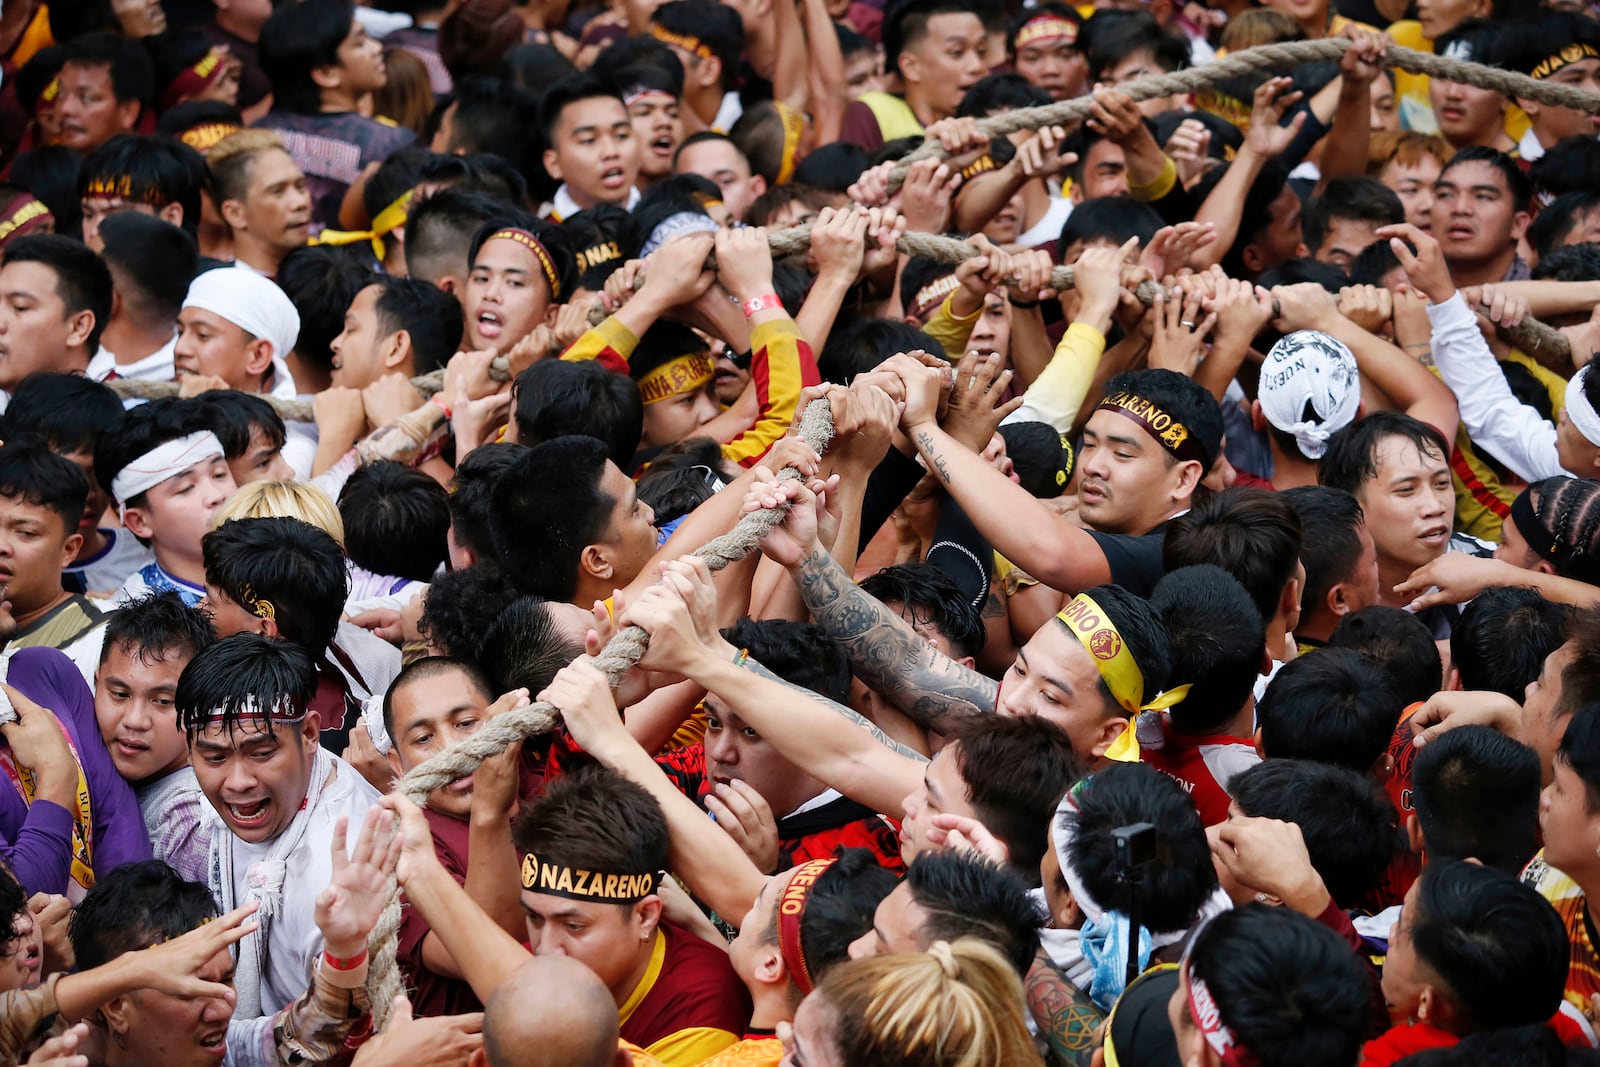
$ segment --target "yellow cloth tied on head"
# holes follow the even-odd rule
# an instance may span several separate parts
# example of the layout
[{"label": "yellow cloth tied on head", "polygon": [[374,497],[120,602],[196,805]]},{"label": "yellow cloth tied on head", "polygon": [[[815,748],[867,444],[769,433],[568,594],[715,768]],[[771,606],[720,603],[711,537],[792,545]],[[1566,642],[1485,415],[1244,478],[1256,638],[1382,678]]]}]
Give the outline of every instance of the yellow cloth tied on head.
[{"label": "yellow cloth tied on head", "polygon": [[320,245],[343,246],[366,241],[370,243],[378,262],[382,263],[387,252],[383,238],[406,223],[415,190],[408,190],[377,215],[372,221],[370,229],[365,231],[346,231],[325,229],[318,234],[312,243]]},{"label": "yellow cloth tied on head", "polygon": [[1135,728],[1139,712],[1163,710],[1183,701],[1191,687],[1187,684],[1165,691],[1149,702],[1144,701],[1145,680],[1141,670],[1109,615],[1087,594],[1079,593],[1056,616],[1088,651],[1113,698],[1130,716],[1126,729],[1105,752],[1106,759],[1121,762],[1137,762],[1141,758]]}]

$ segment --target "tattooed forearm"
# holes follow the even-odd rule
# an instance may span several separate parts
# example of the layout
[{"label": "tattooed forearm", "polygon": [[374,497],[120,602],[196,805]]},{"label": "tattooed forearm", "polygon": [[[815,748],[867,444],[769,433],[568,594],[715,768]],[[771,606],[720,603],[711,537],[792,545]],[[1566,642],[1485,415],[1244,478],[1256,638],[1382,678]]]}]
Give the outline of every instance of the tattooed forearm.
[{"label": "tattooed forearm", "polygon": [[941,483],[946,486],[950,485],[951,477],[946,463],[942,456],[938,454],[931,434],[926,431],[919,431],[917,435],[917,443],[929,464],[936,472]]},{"label": "tattooed forearm", "polygon": [[921,762],[929,762],[926,755],[888,736],[875,723],[851,709],[810,690],[789,682],[769,670],[752,658],[747,657],[743,664],[746,668],[764,677],[777,682],[817,703],[821,704],[840,717],[861,726],[879,742],[899,755]]},{"label": "tattooed forearm", "polygon": [[1104,1016],[1088,995],[1074,986],[1050,964],[1042,949],[1025,979],[1025,991],[1028,1007],[1041,1033],[1048,1042],[1053,1061],[1071,1067],[1086,1067],[1091,1061],[1095,1045],[1095,1034]]},{"label": "tattooed forearm", "polygon": [[945,733],[962,717],[994,711],[999,688],[992,680],[955,662],[935,649],[892,610],[859,588],[829,554],[818,550],[802,562],[798,582],[804,600],[818,626],[844,647],[855,671],[863,681],[927,729]]}]

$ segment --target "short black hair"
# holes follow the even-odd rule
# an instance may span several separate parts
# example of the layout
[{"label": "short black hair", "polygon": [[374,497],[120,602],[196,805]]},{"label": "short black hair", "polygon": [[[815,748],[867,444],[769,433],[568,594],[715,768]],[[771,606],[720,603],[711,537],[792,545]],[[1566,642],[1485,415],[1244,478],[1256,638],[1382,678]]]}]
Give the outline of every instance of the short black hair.
[{"label": "short black hair", "polygon": [[575,254],[578,287],[593,291],[601,291],[607,279],[629,259],[637,258],[638,243],[627,211],[618,205],[600,202],[562,220],[561,226],[568,235]]},{"label": "short black hair", "polygon": [[1362,249],[1350,266],[1350,275],[1349,280],[1351,284],[1367,284],[1381,287],[1385,276],[1398,269],[1402,269],[1398,256],[1388,241],[1375,241]]},{"label": "short black hair", "polygon": [[934,17],[947,14],[977,14],[976,8],[967,0],[895,0],[885,6],[881,30],[885,70],[893,75],[899,73],[899,58],[903,52],[916,44],[926,35],[928,24]]},{"label": "short black hair", "polygon": [[1541,261],[1571,234],[1578,224],[1580,216],[1600,208],[1600,190],[1582,190],[1563,194],[1541,208],[1528,230],[1527,235],[1530,244],[1536,251]]},{"label": "short black hair", "polygon": [[1145,763],[1114,763],[1088,777],[1072,792],[1073,806],[1059,816],[1061,827],[1074,827],[1065,856],[1091,899],[1104,911],[1129,912],[1134,889],[1120,876],[1112,830],[1137,823],[1152,823],[1155,827],[1155,857],[1144,869],[1140,892],[1145,926],[1154,931],[1188,930],[1218,885],[1203,822],[1183,787]]},{"label": "short black hair", "polygon": [[1403,412],[1384,410],[1367,414],[1334,433],[1327,442],[1327,449],[1318,466],[1318,481],[1320,485],[1342,489],[1354,495],[1377,474],[1377,455],[1383,440],[1392,436],[1402,437],[1414,444],[1422,454],[1434,453],[1449,458],[1450,445],[1436,428]]},{"label": "short black hair", "polygon": [[192,238],[197,234],[201,210],[201,195],[206,179],[204,158],[192,148],[176,140],[119,133],[87,155],[79,172],[79,195],[84,198],[99,196],[143,203],[158,208],[177,203],[184,210],[182,227]]},{"label": "short black hair", "polygon": [[1302,523],[1291,504],[1278,493],[1256,488],[1234,487],[1204,496],[1168,524],[1163,543],[1163,563],[1168,571],[1196,564],[1216,564],[1243,584],[1264,621],[1275,616],[1287,584],[1295,575],[1302,548]]},{"label": "short black hair", "polygon": [[503,215],[512,205],[502,199],[483,193],[447,187],[413,204],[407,219],[406,234],[406,251],[408,271],[411,275],[433,283],[458,261],[469,265],[472,237],[485,222]]},{"label": "short black hair", "polygon": [[1399,921],[1408,924],[1416,957],[1442,980],[1458,1011],[1458,1026],[1466,1030],[1546,1023],[1561,1005],[1570,961],[1570,948],[1564,924],[1552,906],[1538,891],[1505,872],[1454,859],[1428,863],[1419,877],[1417,896]]},{"label": "short black hair", "polygon": [[1076,451],[1069,437],[1045,422],[1026,420],[1003,424],[998,431],[1005,441],[1007,457],[1011,459],[1021,485],[1039,499],[1056,499],[1065,493],[1075,467]]},{"label": "short black hair", "polygon": [[610,873],[635,875],[660,873],[667,867],[669,839],[665,815],[655,798],[638,785],[611,769],[593,765],[572,770],[547,783],[541,795],[526,804],[512,824],[513,838],[520,854],[536,853],[543,861],[570,867]]},{"label": "short black hair", "polygon": [[138,101],[143,109],[153,102],[155,91],[154,67],[148,52],[139,42],[115,33],[92,33],[64,44],[63,65],[102,66],[109,68],[113,94],[119,103],[132,100]]},{"label": "short black hair", "polygon": [[1223,912],[1202,928],[1195,937],[1189,955],[1190,983],[1197,978],[1205,983],[1221,1020],[1235,1035],[1236,1047],[1247,1048],[1264,1063],[1295,1064],[1299,1067],[1346,1067],[1357,1060],[1369,1027],[1370,983],[1361,961],[1340,936],[1317,921],[1286,908],[1253,904]]},{"label": "short black hair", "polygon": [[1318,194],[1305,203],[1301,217],[1302,240],[1313,255],[1322,247],[1333,220],[1349,220],[1373,223],[1380,226],[1405,222],[1404,209],[1396,193],[1375,178],[1363,176],[1342,176],[1330,179]]},{"label": "short black hair", "polygon": [[[501,76],[505,84],[536,94],[554,81],[577,71],[576,67],[555,45],[544,43],[523,43],[510,48],[501,59]],[[614,49],[622,42],[617,42],[608,47]]]},{"label": "short black hair", "polygon": [[535,694],[549,685],[557,672],[583,653],[583,648],[561,629],[547,602],[538,597],[521,596],[513,598],[495,613],[481,633],[478,655],[484,668],[502,692],[521,687]]},{"label": "short black hair", "polygon": [[605,534],[615,502],[599,488],[610,452],[604,443],[592,437],[566,436],[545,441],[527,450],[497,482],[491,495],[491,529],[501,567],[509,579],[523,591],[558,600],[570,600],[577,590],[578,564],[583,550]]},{"label": "short black hair", "polygon": [[49,145],[19,153],[11,166],[11,182],[29,191],[45,204],[55,219],[55,233],[65,238],[77,237],[81,232],[81,201],[77,192],[78,174],[81,168],[82,158],[78,153],[64,145]]},{"label": "short black hair", "polygon": [[1541,768],[1538,754],[1531,748],[1484,726],[1465,726],[1441,734],[1420,751],[1411,767],[1411,797],[1429,859],[1474,859],[1516,876],[1538,848]]},{"label": "short black hair", "polygon": [[1464,607],[1450,634],[1450,659],[1464,690],[1499,692],[1520,703],[1529,684],[1540,676],[1544,660],[1563,644],[1573,613],[1569,607],[1549,601],[1535,590],[1519,587],[1493,587],[1486,589]]},{"label": "short black hair", "polygon": [[1595,138],[1579,134],[1564,138],[1551,147],[1531,165],[1529,177],[1536,190],[1543,196],[1554,197],[1594,188],[1600,180],[1600,145]]},{"label": "short black hair", "polygon": [[1029,884],[1011,867],[1000,867],[978,856],[956,851],[920,852],[906,869],[905,883],[925,918],[921,933],[930,944],[936,941],[954,941],[962,937],[976,937],[1000,950],[1020,976],[1027,973],[1039,948],[1038,930],[1044,918],[1029,892]]},{"label": "short black hair", "polygon": [[218,639],[209,616],[198,608],[187,605],[177,591],[154,592],[126,602],[107,616],[100,658],[102,664],[111,648],[120,648],[143,662],[164,661],[170,653],[191,659]]},{"label": "short black hair", "polygon": [[721,64],[721,87],[725,90],[735,88],[739,81],[740,58],[747,44],[743,21],[738,11],[715,0],[670,0],[657,8],[651,16],[651,21],[662,30],[674,35],[694,38],[704,45]]},{"label": "short black hair", "polygon": [[1387,672],[1373,660],[1351,649],[1317,649],[1282,666],[1257,704],[1261,751],[1268,759],[1287,758],[1312,759],[1336,764],[1367,774],[1386,750],[1404,707]]},{"label": "short black hair", "polygon": [[317,677],[312,655],[296,643],[271,639],[257,633],[242,633],[219,639],[196,654],[182,671],[174,700],[179,720],[192,742],[197,734],[217,722],[231,733],[248,724],[269,731],[273,713],[286,717],[305,714],[315,693]]},{"label": "short black hair", "polygon": [[[1146,246],[1164,223],[1159,215],[1148,204],[1130,197],[1112,196],[1087,199],[1075,206],[1062,228],[1056,253],[1059,258],[1065,256],[1071,245],[1079,241],[1086,245],[1102,240],[1120,244],[1130,236],[1139,236],[1141,247]],[[1085,152],[1081,158],[1088,159]]]},{"label": "short black hair", "polygon": [[28,896],[20,882],[8,866],[0,864],[0,933],[4,934],[0,942],[0,958],[9,958],[25,946],[17,934],[22,919],[28,910]]},{"label": "short black hair", "polygon": [[209,426],[223,445],[225,459],[233,460],[244,456],[250,449],[252,431],[259,431],[270,444],[281,450],[288,434],[283,420],[263,396],[230,389],[219,389],[206,391],[198,397],[209,420]]},{"label": "short black hair", "polygon": [[539,126],[539,99],[536,94],[476,73],[455,82],[453,94],[454,113],[451,124],[451,141],[442,148],[447,153],[473,153],[490,152],[500,154],[526,176],[530,170],[541,169],[537,162],[543,143],[528,134]]},{"label": "short black hair", "polygon": [[[355,296],[368,285],[378,282],[383,276],[373,271],[353,246],[305,245],[290,251],[281,261],[275,280],[290,299],[299,315],[301,326],[294,349],[296,355],[319,367],[331,370],[333,358],[330,345],[344,330],[344,317]],[[411,230],[408,225],[408,257],[411,249],[409,241]]]},{"label": "short black hair", "polygon": [[748,650],[749,655],[774,674],[790,684],[801,687],[841,705],[849,700],[851,675],[848,657],[843,648],[812,623],[778,619],[754,620],[746,615],[722,630],[722,636],[734,646]]},{"label": "short black hair", "polygon": [[96,876],[95,883],[73,911],[69,927],[69,936],[77,967],[86,971],[105,965],[127,953],[177,938],[220,916],[220,910],[207,885],[185,880],[171,867],[161,860],[142,860],[123,864]]},{"label": "short black hair", "polygon": [[626,116],[626,107],[618,90],[609,82],[595,73],[577,73],[562,78],[550,85],[541,96],[538,109],[537,132],[547,147],[556,147],[555,135],[562,115],[566,108],[584,100],[602,98],[616,100]]},{"label": "short black hair", "polygon": [[422,375],[443,368],[459,347],[464,325],[462,308],[457,298],[424,281],[407,277],[383,276],[374,282],[382,288],[375,306],[380,334],[386,335],[405,330],[410,338],[416,374]]},{"label": "short black hair", "polygon": [[1533,189],[1532,183],[1513,159],[1505,153],[1491,147],[1479,145],[1469,145],[1458,150],[1443,167],[1438,180],[1442,182],[1453,168],[1467,163],[1478,162],[1486,164],[1501,175],[1516,212],[1527,212],[1531,205]]},{"label": "short black hair", "polygon": [[76,533],[83,514],[89,487],[81,468],[50,449],[40,438],[10,439],[0,447],[0,497],[17,498],[27,505],[44,508],[56,514],[61,520],[63,538]]},{"label": "short black hair", "polygon": [[1098,12],[1085,23],[1079,39],[1079,46],[1086,58],[1091,82],[1104,81],[1106,72],[1137,52],[1148,49],[1158,67],[1165,73],[1189,66],[1190,52],[1187,40],[1181,35],[1164,30],[1149,11],[1108,10]]},{"label": "short black hair", "polygon": [[1141,369],[1117,374],[1105,383],[1104,391],[1107,398],[1123,392],[1133,394],[1163,409],[1176,421],[1182,423],[1188,428],[1191,440],[1200,446],[1204,458],[1202,478],[1220,454],[1224,428],[1221,407],[1209,391],[1187,375],[1165,369]]},{"label": "short black hair", "polygon": [[100,437],[121,427],[126,414],[121,401],[109,386],[79,375],[47,373],[35,373],[24,379],[14,392],[4,416],[4,430],[7,437],[29,433],[39,435],[55,451],[65,454],[85,452],[93,453]]},{"label": "short black hair", "polygon": [[[1600,244],[1593,242],[1585,242],[1554,249],[1540,256],[1539,262],[1533,267],[1532,276],[1533,280],[1582,281],[1600,280]],[[1504,364],[1503,368],[1516,364]]]},{"label": "short black hair", "polygon": [[636,483],[640,499],[651,506],[658,527],[662,528],[693,511],[718,491],[717,482],[726,487],[729,463],[722,457],[722,444],[709,437],[689,437],[667,446],[654,455]]},{"label": "short black hair", "polygon": [[1002,112],[1049,104],[1054,100],[1049,93],[1035,86],[1020,75],[1011,71],[986,75],[965,92],[957,111],[957,116],[981,118]]},{"label": "short black hair", "polygon": [[1281,495],[1297,514],[1303,529],[1315,531],[1315,536],[1302,539],[1300,558],[1306,572],[1301,604],[1313,606],[1312,610],[1322,607],[1331,587],[1351,577],[1362,552],[1360,533],[1365,524],[1365,517],[1360,504],[1349,491],[1326,486],[1301,486],[1286,490]]},{"label": "short black hair", "polygon": [[1293,823],[1299,826],[1311,863],[1340,908],[1357,908],[1364,897],[1382,883],[1387,867],[1405,847],[1395,806],[1371,778],[1347,768],[1309,760],[1268,759],[1232,777],[1227,784],[1235,804],[1246,817],[1275,819]]},{"label": "short black hair", "polygon": [[891,319],[840,316],[818,356],[818,366],[821,378],[830,383],[849,384],[856,375],[870,371],[895,354],[915,350],[940,351],[937,341],[920,329],[906,322]]},{"label": "short black hair", "polygon": [[604,441],[609,458],[624,470],[629,469],[642,435],[643,405],[638,387],[632,377],[614,372],[593,360],[548,360],[539,360],[518,375],[516,383],[514,416],[520,441],[529,446],[558,437],[581,435]]},{"label": "short black hair", "polygon": [[428,474],[395,461],[380,461],[354,471],[339,492],[338,505],[345,529],[345,546],[352,562],[374,574],[401,577],[420,582],[429,582],[448,557],[446,540],[450,522],[447,490]]},{"label": "short black hair", "polygon": [[113,215],[102,220],[99,231],[103,246],[102,257],[111,273],[115,291],[122,299],[125,310],[141,324],[169,324],[176,321],[199,263],[198,247],[190,233],[158,217],[130,211]]},{"label": "short black hair", "polygon": [[1167,711],[1173,729],[1189,735],[1214,734],[1240,715],[1249,700],[1266,652],[1266,625],[1244,587],[1230,574],[1213,564],[1200,564],[1170,570],[1152,592],[1151,605],[1159,613],[1171,638],[1173,655],[1170,685],[1188,684],[1187,696]]},{"label": "short black hair", "polygon": [[887,605],[898,604],[913,623],[930,625],[947,639],[955,655],[977,657],[987,641],[987,631],[980,613],[953,578],[936,565],[924,561],[897,564],[883,569],[859,582],[861,590]]},{"label": "short black hair", "polygon": [[315,3],[293,3],[277,6],[260,31],[258,47],[261,67],[272,85],[274,106],[299,114],[318,114],[322,105],[322,91],[313,77],[319,68],[340,65],[338,49],[350,32],[355,16],[351,0],[319,0]]},{"label": "short black hair", "polygon": [[525,446],[514,443],[494,442],[477,447],[458,463],[451,488],[450,507],[453,537],[457,545],[484,559],[494,556],[494,546],[491,530],[492,522],[490,501],[493,487],[501,475],[511,468],[527,450]]},{"label": "short black hair", "polygon": [[1086,771],[1063,729],[1039,716],[984,715],[961,723],[946,736],[959,743],[953,755],[977,818],[1008,850],[1010,864],[1036,885],[1050,820],[1061,797]]},{"label": "short black hair", "polygon": [[843,193],[860,178],[869,165],[869,157],[861,147],[847,142],[837,142],[819,146],[797,165],[792,181],[833,193]]},{"label": "short black hair", "polygon": [[[94,459],[95,477],[105,492],[112,493],[112,483],[123,468],[161,444],[210,428],[211,420],[202,402],[196,398],[161,397],[151,400],[128,411],[120,425],[106,430],[96,443]],[[141,493],[119,503],[127,506],[141,506],[145,494]]]},{"label": "short black hair", "polygon": [[1443,671],[1441,659],[1431,631],[1416,615],[1389,605],[1372,605],[1341,619],[1329,637],[1328,647],[1353,649],[1376,662],[1390,678],[1396,697],[1405,705],[1425,701],[1441,690],[1443,683]]},{"label": "short black hair", "polygon": [[[449,656],[479,663],[487,671],[494,673],[483,652],[491,625],[502,609],[516,598],[516,592],[507,589],[498,568],[492,560],[482,560],[469,566],[440,574],[430,584],[425,596],[419,629],[430,645]],[[502,691],[517,687],[496,686]]]},{"label": "short black hair", "polygon": [[111,316],[113,286],[110,273],[104,261],[80,242],[59,234],[29,234],[9,242],[0,253],[0,267],[23,262],[39,263],[49,268],[56,276],[55,290],[69,316],[88,311],[93,314],[94,324],[86,340],[86,348],[91,355],[98,351],[100,339]]},{"label": "short black hair", "polygon": [[466,660],[441,656],[427,656],[407,664],[394,679],[382,697],[382,718],[386,733],[393,739],[395,735],[393,709],[394,696],[407,685],[432,677],[452,672],[460,674],[468,686],[488,703],[496,699],[490,681],[477,665]]},{"label": "short black hair", "polygon": [[201,543],[206,582],[248,610],[253,610],[249,601],[270,602],[279,632],[286,641],[298,643],[314,658],[321,658],[335,635],[349,589],[344,554],[332,536],[309,523],[290,517],[234,518],[206,534]]},{"label": "short black hair", "polygon": [[162,111],[157,120],[156,131],[158,135],[182,139],[183,135],[202,126],[213,125],[243,128],[244,122],[238,108],[223,101],[211,100],[192,100],[182,102]]}]

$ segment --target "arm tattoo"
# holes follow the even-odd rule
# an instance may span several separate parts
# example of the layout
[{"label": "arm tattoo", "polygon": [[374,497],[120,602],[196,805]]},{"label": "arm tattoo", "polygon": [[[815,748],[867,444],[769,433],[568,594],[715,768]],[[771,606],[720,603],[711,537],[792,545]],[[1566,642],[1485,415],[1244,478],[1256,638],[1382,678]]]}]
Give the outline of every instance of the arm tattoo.
[{"label": "arm tattoo", "polygon": [[1026,1001],[1041,1034],[1048,1042],[1052,1062],[1073,1067],[1088,1067],[1094,1051],[1096,1031],[1105,1016],[1085,993],[1074,986],[1050,964],[1042,949],[1024,979]]},{"label": "arm tattoo", "polygon": [[817,625],[844,647],[858,676],[925,728],[945,733],[963,717],[994,712],[999,690],[996,682],[939,653],[897,615],[873,597],[862,591],[832,557],[818,548],[803,562],[799,579],[800,592]]},{"label": "arm tattoo", "polygon": [[891,738],[869,719],[849,708],[810,690],[789,682],[774,673],[752,658],[747,657],[743,665],[756,674],[779,683],[801,695],[827,708],[837,716],[861,726],[881,744],[889,748],[897,754],[921,763],[929,762],[928,756]]},{"label": "arm tattoo", "polygon": [[917,436],[918,445],[925,454],[931,467],[935,470],[942,484],[949,487],[951,478],[946,461],[936,452],[931,434],[921,430]]}]

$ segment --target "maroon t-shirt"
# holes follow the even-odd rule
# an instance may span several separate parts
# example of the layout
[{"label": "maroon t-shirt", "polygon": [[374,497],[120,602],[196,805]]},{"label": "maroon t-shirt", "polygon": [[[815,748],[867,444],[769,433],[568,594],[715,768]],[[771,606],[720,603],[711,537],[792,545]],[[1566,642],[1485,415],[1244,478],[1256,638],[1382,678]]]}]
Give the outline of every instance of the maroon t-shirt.
[{"label": "maroon t-shirt", "polygon": [[[398,962],[406,985],[410,990],[414,1013],[417,1017],[452,1015],[481,1011],[483,1007],[466,981],[447,977],[429,970],[422,958],[422,944],[431,927],[415,909],[404,904],[397,945]],[[466,880],[470,829],[467,821],[424,809],[433,837],[436,854],[444,867],[458,883],[464,885]]]}]

